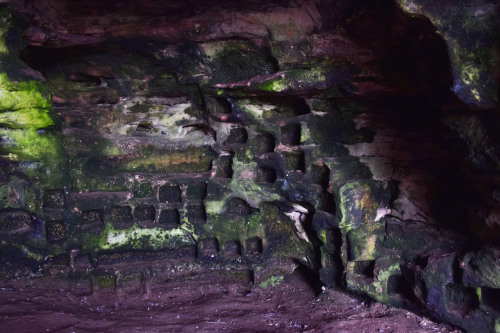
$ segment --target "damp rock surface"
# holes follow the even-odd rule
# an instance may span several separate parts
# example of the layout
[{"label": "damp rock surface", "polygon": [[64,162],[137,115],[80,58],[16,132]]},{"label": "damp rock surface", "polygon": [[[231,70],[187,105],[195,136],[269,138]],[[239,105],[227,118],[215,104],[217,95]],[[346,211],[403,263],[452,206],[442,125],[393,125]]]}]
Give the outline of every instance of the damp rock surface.
[{"label": "damp rock surface", "polygon": [[[169,297],[185,296],[179,304],[199,303],[203,315],[210,311],[197,292],[222,302],[216,291],[233,296],[253,295],[248,306],[260,307],[262,289],[286,285],[316,296],[323,286],[356,293],[386,304],[422,313],[471,331],[493,332],[500,324],[498,265],[500,258],[500,145],[495,50],[498,24],[491,18],[499,6],[490,1],[413,1],[247,1],[236,4],[230,1],[93,1],[40,0],[2,2],[0,15],[0,278],[24,278],[43,289],[45,277],[54,277],[60,297],[85,297],[96,300],[106,293],[120,305],[131,299],[131,309],[177,283]],[[280,321],[267,313],[271,329],[307,329]],[[314,307],[304,300],[303,323],[316,316]],[[206,326],[215,324],[195,312],[189,318]],[[285,318],[295,313],[293,305],[285,305],[279,313]],[[328,329],[347,330],[336,326],[322,309]],[[270,301],[291,304],[276,291]],[[336,301],[324,296],[323,310]],[[191,295],[186,289],[193,281],[199,282]],[[231,307],[240,304],[230,297]],[[174,302],[161,298],[159,304]]]}]

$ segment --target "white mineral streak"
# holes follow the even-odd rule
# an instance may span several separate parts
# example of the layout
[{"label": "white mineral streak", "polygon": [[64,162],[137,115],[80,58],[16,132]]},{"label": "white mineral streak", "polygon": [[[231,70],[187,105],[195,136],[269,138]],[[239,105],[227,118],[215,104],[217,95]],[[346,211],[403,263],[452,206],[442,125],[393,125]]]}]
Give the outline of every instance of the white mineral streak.
[{"label": "white mineral streak", "polygon": [[299,238],[304,240],[308,242],[310,242],[310,241],[302,225],[302,222],[304,222],[308,211],[306,208],[298,204],[294,203],[292,205],[294,209],[293,211],[285,213],[292,221],[294,221],[295,226],[297,235]]}]

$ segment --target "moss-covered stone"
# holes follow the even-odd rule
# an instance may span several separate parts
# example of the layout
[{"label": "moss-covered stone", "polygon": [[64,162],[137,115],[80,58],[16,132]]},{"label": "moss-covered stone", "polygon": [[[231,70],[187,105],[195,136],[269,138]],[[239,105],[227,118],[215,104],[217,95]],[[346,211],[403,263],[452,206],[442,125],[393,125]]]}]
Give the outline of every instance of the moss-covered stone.
[{"label": "moss-covered stone", "polygon": [[51,102],[50,95],[45,84],[39,81],[25,81],[23,82],[11,81],[6,73],[0,73],[0,86],[2,90],[2,97],[0,100],[0,110],[5,111],[13,111],[33,108],[34,109],[49,109],[51,106]]},{"label": "moss-covered stone", "polygon": [[101,275],[94,278],[96,281],[94,284],[98,286],[101,289],[114,288],[116,284],[116,276],[112,275]]},{"label": "moss-covered stone", "polygon": [[[223,243],[236,240],[243,244],[246,239],[258,236],[261,240],[264,236],[264,224],[261,220],[265,215],[260,211],[258,212],[250,207],[246,202],[239,198],[232,198],[227,200],[222,200],[219,207],[215,210],[214,203],[207,202],[207,211],[208,215],[207,224],[203,227],[206,233],[217,238]],[[233,207],[239,212],[232,212]]]},{"label": "moss-covered stone", "polygon": [[259,286],[265,289],[269,288],[270,287],[275,287],[283,282],[284,276],[282,275],[273,275],[268,278],[260,283]]},{"label": "moss-covered stone", "polygon": [[1,8],[0,33],[0,144],[0,153],[15,165],[16,172],[24,173],[28,178],[45,187],[61,187],[65,185],[66,171],[66,162],[60,143],[60,136],[52,129],[59,124],[52,109],[51,97],[42,76],[37,72],[27,67],[18,57],[22,44],[19,38],[20,34],[16,29],[17,24],[8,5],[2,4]]},{"label": "moss-covered stone", "polygon": [[231,41],[213,43],[212,45],[208,44],[204,44],[205,52],[209,54],[210,63],[212,67],[212,83],[226,83],[244,81],[256,76],[269,74],[275,72],[277,69],[273,61],[263,49],[261,49],[256,45],[250,42],[239,40],[229,40]]},{"label": "moss-covered stone", "polygon": [[317,112],[314,116],[308,120],[307,127],[312,140],[317,143],[333,145],[334,148],[336,143],[341,142],[347,144],[351,144],[359,142],[371,141],[373,134],[368,129],[364,128],[357,130],[353,119],[365,109],[364,104],[347,98],[338,100],[334,103],[328,99],[310,99],[311,109]]},{"label": "moss-covered stone", "polygon": [[134,184],[132,187],[132,192],[135,198],[153,197],[153,190],[151,184],[148,182],[134,182]]},{"label": "moss-covered stone", "polygon": [[413,14],[420,14],[426,16],[436,26],[438,33],[446,40],[453,69],[454,81],[453,90],[461,99],[470,104],[485,107],[493,107],[498,105],[498,82],[494,79],[495,56],[498,40],[498,22],[496,18],[498,10],[498,4],[488,1],[480,1],[472,4],[467,1],[459,1],[442,5],[432,1],[424,0],[398,0],[399,5],[406,11]]},{"label": "moss-covered stone", "polygon": [[370,182],[364,181],[357,181],[353,182],[350,182],[342,186],[339,191],[340,199],[340,210],[342,217],[339,226],[347,231],[357,228],[364,224],[374,223],[379,203],[374,196]]},{"label": "moss-covered stone", "polygon": [[[369,261],[353,262],[349,262],[346,268],[346,282],[348,288],[365,294],[383,303],[390,304],[394,301],[397,302],[397,298],[393,300],[393,296],[390,291],[389,284],[391,277],[396,276],[401,276],[400,264],[396,258],[388,257],[379,257],[373,264]],[[366,270],[367,267],[371,267],[369,271]]]},{"label": "moss-covered stone", "polygon": [[251,87],[256,89],[268,92],[280,93],[302,91],[311,91],[323,89],[327,87],[326,77],[323,69],[319,68],[307,69],[309,70],[300,69],[292,70],[284,72],[279,75],[275,75],[263,82],[250,84]]},{"label": "moss-covered stone", "polygon": [[[79,160],[81,164],[80,169],[74,170],[83,174],[83,178],[80,182],[94,183],[103,180],[109,183],[109,180],[105,177],[114,176],[118,176],[123,173],[132,172],[143,172],[156,173],[160,172],[177,173],[192,173],[205,172],[211,170],[213,155],[212,151],[207,147],[190,147],[184,150],[176,151],[170,151],[159,149],[156,147],[150,147],[141,151],[136,154],[123,156],[111,156],[107,157],[97,156]],[[73,162],[78,164],[78,161]]]},{"label": "moss-covered stone", "polygon": [[52,117],[48,113],[48,111],[41,111],[38,109],[30,108],[28,109],[24,109],[17,111],[9,111],[0,113],[0,124],[7,127],[12,128],[24,128],[28,127],[39,128],[44,128],[50,126],[54,124]]},{"label": "moss-covered stone", "polygon": [[402,222],[394,218],[388,218],[384,218],[385,226],[385,234],[383,242],[383,247],[402,252],[406,258],[411,259],[416,258],[420,252],[436,249],[440,249],[443,251],[455,251],[464,247],[466,243],[466,239],[461,239],[454,233],[450,231],[448,237],[443,237],[447,231],[429,225],[408,221]]},{"label": "moss-covered stone", "polygon": [[145,229],[139,228],[136,224],[125,230],[117,230],[107,223],[102,235],[84,235],[82,241],[83,251],[92,255],[102,251],[143,250],[151,250],[172,249],[194,244],[192,239],[181,227],[168,230],[159,227]]},{"label": "moss-covered stone", "polygon": [[379,255],[380,248],[382,247],[385,233],[384,226],[380,224],[369,224],[360,226],[359,228],[353,229],[347,234],[347,239],[349,251],[349,259],[355,261],[372,260],[376,259]]},{"label": "moss-covered stone", "polygon": [[155,155],[127,161],[119,166],[120,170],[124,172],[129,171],[135,172],[139,171],[148,172],[167,172],[190,173],[210,171],[212,164],[212,154],[209,150],[201,148],[193,148],[183,152],[175,152],[163,155]]},{"label": "moss-covered stone", "polygon": [[252,213],[252,209],[248,203],[241,199],[236,197],[234,197],[227,200],[224,209],[227,215],[237,217],[243,217],[248,215]]}]

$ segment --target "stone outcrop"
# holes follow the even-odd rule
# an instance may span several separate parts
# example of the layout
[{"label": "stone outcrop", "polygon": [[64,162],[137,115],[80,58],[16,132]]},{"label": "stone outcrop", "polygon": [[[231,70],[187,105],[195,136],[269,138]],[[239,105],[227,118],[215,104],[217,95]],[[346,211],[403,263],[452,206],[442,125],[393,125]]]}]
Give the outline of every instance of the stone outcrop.
[{"label": "stone outcrop", "polygon": [[[74,2],[73,1],[21,1],[1,6],[0,79],[1,195],[0,226],[2,271],[5,276],[49,271],[55,261],[66,267],[72,291],[81,296],[103,291],[122,295],[146,292],[150,283],[159,283],[173,271],[198,272],[216,269],[232,271],[238,292],[244,294],[251,286],[276,284],[299,267],[308,272],[313,282],[357,292],[389,304],[423,312],[473,331],[494,331],[498,324],[498,275],[500,216],[498,133],[497,99],[484,97],[494,87],[493,80],[478,86],[490,67],[464,82],[466,64],[456,51],[451,58],[446,50],[477,50],[461,43],[453,44],[437,32],[441,23],[422,6],[382,1],[355,4],[347,1],[250,1],[237,5],[231,2],[169,1]],[[458,80],[466,84],[466,90],[449,91]],[[409,14],[402,9],[428,15],[430,19]],[[480,52],[480,59],[493,59]]]}]

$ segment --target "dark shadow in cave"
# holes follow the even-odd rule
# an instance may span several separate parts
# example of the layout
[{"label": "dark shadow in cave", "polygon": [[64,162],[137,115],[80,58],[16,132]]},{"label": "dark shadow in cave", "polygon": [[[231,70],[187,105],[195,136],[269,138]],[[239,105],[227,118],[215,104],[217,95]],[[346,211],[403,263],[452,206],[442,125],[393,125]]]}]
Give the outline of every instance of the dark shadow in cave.
[{"label": "dark shadow in cave", "polygon": [[[393,0],[380,1],[358,1],[344,12],[342,25],[348,35],[362,45],[366,45],[379,52],[379,68],[383,76],[383,83],[396,91],[389,92],[388,96],[369,97],[371,108],[390,112],[395,115],[383,126],[392,127],[403,136],[408,132],[421,133],[416,143],[428,141],[436,143],[447,155],[439,158],[424,159],[414,166],[422,178],[427,180],[428,184],[425,196],[431,212],[438,224],[465,232],[472,231],[468,215],[470,204],[475,201],[475,194],[470,179],[464,171],[471,167],[463,162],[467,155],[465,144],[448,128],[442,123],[441,118],[444,111],[470,109],[451,92],[453,80],[446,42],[437,34],[435,26],[427,18],[405,14]],[[406,149],[417,155],[427,153],[416,150],[410,143]]]}]

